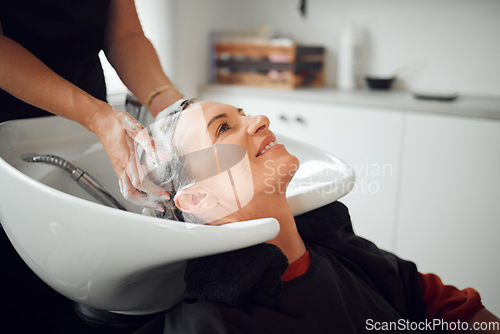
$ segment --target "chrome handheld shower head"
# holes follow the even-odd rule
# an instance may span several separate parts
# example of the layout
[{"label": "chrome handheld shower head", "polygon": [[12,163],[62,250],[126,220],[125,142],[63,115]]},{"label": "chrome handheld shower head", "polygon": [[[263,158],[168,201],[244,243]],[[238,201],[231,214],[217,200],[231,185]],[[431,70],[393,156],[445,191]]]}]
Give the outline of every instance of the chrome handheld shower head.
[{"label": "chrome handheld shower head", "polygon": [[108,189],[89,174],[81,169],[75,166],[65,159],[58,156],[47,154],[42,155],[34,153],[21,154],[21,159],[26,162],[35,163],[39,162],[54,165],[68,172],[81,188],[82,188],[89,194],[102,204],[111,207],[126,211],[128,211],[125,207],[120,204],[117,199],[113,197]]}]

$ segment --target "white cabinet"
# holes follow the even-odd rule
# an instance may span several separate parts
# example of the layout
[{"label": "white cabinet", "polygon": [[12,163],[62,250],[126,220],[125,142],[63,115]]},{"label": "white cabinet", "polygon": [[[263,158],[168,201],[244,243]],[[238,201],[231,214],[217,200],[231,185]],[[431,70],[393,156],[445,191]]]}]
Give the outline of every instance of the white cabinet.
[{"label": "white cabinet", "polygon": [[397,254],[416,262],[421,272],[433,272],[441,276],[443,282],[462,288],[472,286],[481,293],[485,306],[498,315],[500,311],[500,290],[497,285],[500,280],[500,269],[498,257],[500,250],[500,121],[454,116],[408,113],[406,121],[401,186],[401,198],[399,206],[397,242],[395,250]]},{"label": "white cabinet", "polygon": [[354,228],[357,234],[375,242],[379,247],[391,250],[394,236],[397,189],[400,168],[401,132],[404,113],[370,108],[336,105],[295,100],[281,100],[268,97],[260,97],[242,94],[234,95],[211,93],[205,93],[201,98],[216,100],[243,108],[247,114],[264,114],[269,117],[271,123],[270,127],[274,132],[293,137],[326,150],[348,163],[355,169],[357,178],[355,188],[345,197],[340,200],[349,207]]}]

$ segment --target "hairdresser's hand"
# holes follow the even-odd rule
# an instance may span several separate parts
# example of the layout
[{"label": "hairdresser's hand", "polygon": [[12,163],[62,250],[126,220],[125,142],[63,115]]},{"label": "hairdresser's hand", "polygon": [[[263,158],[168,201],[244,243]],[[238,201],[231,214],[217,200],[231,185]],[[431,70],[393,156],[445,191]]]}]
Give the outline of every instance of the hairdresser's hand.
[{"label": "hairdresser's hand", "polygon": [[[94,114],[89,125],[89,129],[97,135],[102,143],[107,153],[113,167],[119,179],[121,192],[126,199],[139,205],[156,209],[159,203],[169,198],[169,192],[155,185],[144,177],[146,172],[142,166],[153,168],[159,164],[156,154],[154,142],[142,125],[127,113],[110,108]],[[144,152],[143,162],[141,167],[140,157],[138,152]]]}]

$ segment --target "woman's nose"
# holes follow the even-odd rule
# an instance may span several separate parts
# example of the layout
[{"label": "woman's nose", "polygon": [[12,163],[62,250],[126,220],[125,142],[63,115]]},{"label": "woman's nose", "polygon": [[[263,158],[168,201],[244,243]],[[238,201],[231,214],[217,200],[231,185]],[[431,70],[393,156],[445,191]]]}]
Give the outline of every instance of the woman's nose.
[{"label": "woman's nose", "polygon": [[248,122],[247,131],[249,135],[253,135],[258,133],[258,132],[266,130],[269,126],[270,122],[268,118],[266,116],[262,115],[257,115],[255,116],[248,116],[246,117]]}]

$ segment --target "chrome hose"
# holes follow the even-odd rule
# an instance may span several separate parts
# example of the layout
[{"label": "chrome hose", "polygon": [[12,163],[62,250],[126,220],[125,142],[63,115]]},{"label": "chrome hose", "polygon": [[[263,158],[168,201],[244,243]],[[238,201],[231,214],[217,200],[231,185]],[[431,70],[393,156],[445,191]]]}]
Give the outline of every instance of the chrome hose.
[{"label": "chrome hose", "polygon": [[28,153],[21,155],[21,159],[26,162],[35,163],[39,162],[54,165],[68,172],[81,188],[102,204],[111,207],[126,211],[129,211],[117,201],[118,200],[111,195],[111,192],[88,173],[75,166],[65,159],[55,155],[47,154],[42,155],[34,153]]}]

